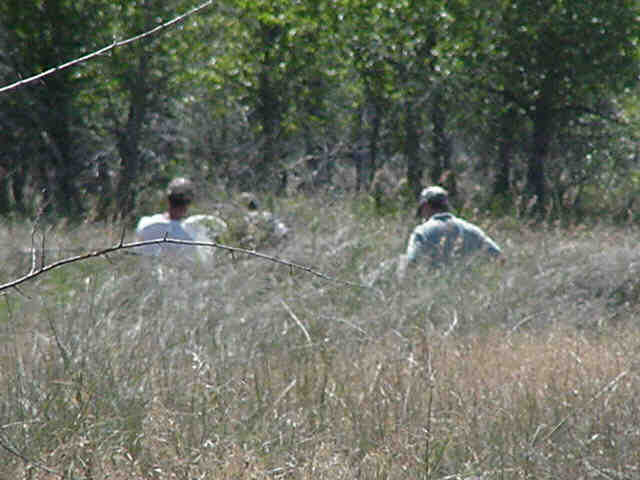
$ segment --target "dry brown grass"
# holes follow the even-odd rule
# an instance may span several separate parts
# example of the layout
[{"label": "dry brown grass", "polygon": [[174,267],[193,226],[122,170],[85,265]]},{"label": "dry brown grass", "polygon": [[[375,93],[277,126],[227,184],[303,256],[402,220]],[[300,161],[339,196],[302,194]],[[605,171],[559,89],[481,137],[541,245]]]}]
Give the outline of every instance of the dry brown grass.
[{"label": "dry brown grass", "polygon": [[[475,479],[640,478],[640,414],[636,399],[640,391],[637,275],[640,258],[634,229],[532,229],[511,220],[483,224],[503,246],[508,260],[504,265],[478,263],[461,272],[434,275],[420,269],[402,283],[395,280],[395,256],[403,250],[412,219],[402,214],[377,217],[363,200],[295,200],[280,204],[281,212],[295,229],[294,241],[270,252],[347,280],[371,284],[371,288],[349,288],[259,260],[217,254],[215,266],[198,266],[186,270],[125,255],[69,266],[5,296],[0,316],[0,479],[214,479],[267,478],[333,479],[374,478]],[[29,236],[29,228],[16,226],[10,235],[3,233],[5,278],[26,267],[9,240]],[[57,243],[77,248],[96,241],[94,228],[53,231]]]}]

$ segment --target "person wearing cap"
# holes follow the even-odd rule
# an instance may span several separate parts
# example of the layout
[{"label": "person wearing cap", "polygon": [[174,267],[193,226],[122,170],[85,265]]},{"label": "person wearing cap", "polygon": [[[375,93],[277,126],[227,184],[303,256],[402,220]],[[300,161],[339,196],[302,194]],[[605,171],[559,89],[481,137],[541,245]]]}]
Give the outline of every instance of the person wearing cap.
[{"label": "person wearing cap", "polygon": [[239,202],[246,210],[243,221],[246,231],[241,243],[255,249],[261,247],[269,245],[273,246],[289,236],[289,228],[283,221],[268,210],[261,210],[261,206],[257,196],[250,192],[242,192],[238,198]]},{"label": "person wearing cap", "polygon": [[[194,241],[194,236],[184,226],[182,222],[186,218],[189,207],[194,197],[194,190],[192,182],[188,178],[179,177],[172,180],[167,187],[167,196],[168,208],[166,212],[145,216],[140,219],[136,228],[136,236],[139,241],[159,240],[165,238],[179,240]],[[165,244],[154,244],[138,247],[135,252],[147,255],[154,255],[167,254],[174,255],[179,252],[183,252],[189,246],[167,243]]]},{"label": "person wearing cap", "polygon": [[438,267],[449,264],[456,258],[466,257],[471,254],[484,251],[491,257],[498,257],[502,253],[500,248],[480,227],[455,216],[449,212],[448,192],[440,186],[429,186],[420,193],[417,215],[425,221],[416,227],[411,234],[407,247],[406,258],[407,264],[413,264],[422,259],[428,260],[431,266]]}]

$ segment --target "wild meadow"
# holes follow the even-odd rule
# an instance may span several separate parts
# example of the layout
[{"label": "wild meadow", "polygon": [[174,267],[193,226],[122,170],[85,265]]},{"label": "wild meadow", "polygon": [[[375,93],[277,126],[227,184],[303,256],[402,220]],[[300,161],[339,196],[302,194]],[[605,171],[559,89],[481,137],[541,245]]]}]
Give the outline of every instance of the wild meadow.
[{"label": "wild meadow", "polygon": [[[338,196],[331,198],[286,198],[273,201],[274,210],[292,227],[291,239],[262,249],[267,255],[312,268],[313,273],[261,258],[211,249],[208,261],[185,264],[153,260],[122,251],[60,267],[2,293],[0,300],[0,478],[17,480],[232,479],[640,479],[640,233],[635,226],[531,224],[515,218],[494,219],[468,209],[464,217],[479,224],[504,248],[503,262],[474,261],[450,272],[433,272],[418,267],[401,280],[396,275],[397,260],[416,221],[410,208],[377,214],[368,199]],[[40,228],[23,221],[0,226],[0,284],[19,277],[41,264],[44,250],[46,263],[119,243],[120,225],[94,224]]]}]

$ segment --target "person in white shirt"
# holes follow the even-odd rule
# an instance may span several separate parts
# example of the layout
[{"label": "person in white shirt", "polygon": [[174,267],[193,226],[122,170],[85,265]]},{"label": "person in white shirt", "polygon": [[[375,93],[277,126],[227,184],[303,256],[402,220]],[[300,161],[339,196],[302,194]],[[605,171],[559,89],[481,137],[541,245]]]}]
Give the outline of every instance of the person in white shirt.
[{"label": "person in white shirt", "polygon": [[[183,220],[186,218],[189,207],[194,197],[194,187],[190,180],[179,176],[170,182],[167,189],[168,210],[165,212],[143,217],[139,220],[136,230],[136,236],[139,241],[159,240],[165,238],[170,239],[191,241],[196,240],[194,233],[189,231],[183,224]],[[173,255],[186,253],[190,248],[192,252],[195,247],[170,243],[160,243],[138,247],[135,252],[147,255]]]}]

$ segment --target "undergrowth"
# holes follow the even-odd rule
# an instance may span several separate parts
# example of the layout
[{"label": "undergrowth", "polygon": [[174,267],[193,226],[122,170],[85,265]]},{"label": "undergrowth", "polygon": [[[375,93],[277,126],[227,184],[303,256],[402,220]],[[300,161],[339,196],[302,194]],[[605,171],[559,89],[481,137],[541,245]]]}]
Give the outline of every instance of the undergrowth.
[{"label": "undergrowth", "polygon": [[[76,479],[374,478],[475,479],[640,478],[639,339],[636,319],[640,303],[637,281],[640,258],[636,230],[599,226],[582,228],[529,227],[515,220],[477,220],[506,252],[504,263],[474,262],[447,273],[418,268],[402,281],[396,277],[397,260],[415,220],[410,212],[396,211],[380,216],[360,199],[289,199],[276,206],[294,235],[267,252],[361,286],[348,286],[256,258],[215,252],[210,263],[178,265],[119,252],[108,257],[72,264],[3,294],[0,312],[0,479]],[[84,226],[72,229],[61,227],[47,232],[48,261],[119,241],[118,226]],[[35,258],[28,252],[34,236],[28,224],[2,227],[2,281],[8,281],[28,271]]]}]

